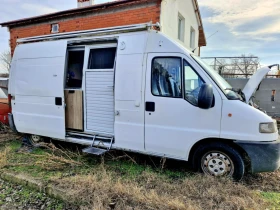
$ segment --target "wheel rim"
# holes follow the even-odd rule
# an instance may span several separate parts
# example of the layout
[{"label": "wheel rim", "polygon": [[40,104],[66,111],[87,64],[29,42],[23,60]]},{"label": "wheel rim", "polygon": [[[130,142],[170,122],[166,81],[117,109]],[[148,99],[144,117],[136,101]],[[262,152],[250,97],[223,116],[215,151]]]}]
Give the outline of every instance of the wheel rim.
[{"label": "wheel rim", "polygon": [[35,143],[39,143],[41,141],[41,137],[37,135],[31,135],[30,138],[31,142],[37,144]]},{"label": "wheel rim", "polygon": [[234,165],[230,157],[224,153],[217,151],[211,151],[209,152],[208,152],[202,157],[201,162],[201,167],[204,173],[209,175],[216,176],[222,176],[227,175],[231,176],[233,174],[234,170]]}]

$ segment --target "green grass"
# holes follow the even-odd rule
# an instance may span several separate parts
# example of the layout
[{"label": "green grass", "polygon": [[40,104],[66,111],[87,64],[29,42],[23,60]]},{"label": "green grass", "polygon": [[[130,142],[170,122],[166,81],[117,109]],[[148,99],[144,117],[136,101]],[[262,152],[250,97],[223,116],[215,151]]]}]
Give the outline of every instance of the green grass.
[{"label": "green grass", "polygon": [[271,209],[280,210],[280,193],[272,192],[261,192],[262,197],[268,202],[270,203],[270,208],[268,209]]},{"label": "green grass", "polygon": [[17,150],[21,147],[21,143],[18,141],[13,141],[8,144],[12,151],[16,151]]},{"label": "green grass", "polygon": [[26,189],[22,189],[19,194],[20,195],[26,200],[30,199],[32,196],[32,195],[31,191],[30,191]]}]

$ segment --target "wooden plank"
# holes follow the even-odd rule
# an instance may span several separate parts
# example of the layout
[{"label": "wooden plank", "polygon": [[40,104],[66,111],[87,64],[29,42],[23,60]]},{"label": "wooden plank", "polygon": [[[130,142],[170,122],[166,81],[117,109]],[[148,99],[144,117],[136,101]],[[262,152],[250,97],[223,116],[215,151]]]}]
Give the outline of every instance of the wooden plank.
[{"label": "wooden plank", "polygon": [[65,115],[66,119],[66,128],[68,129],[83,130],[83,91],[81,90],[65,90],[66,111]]}]

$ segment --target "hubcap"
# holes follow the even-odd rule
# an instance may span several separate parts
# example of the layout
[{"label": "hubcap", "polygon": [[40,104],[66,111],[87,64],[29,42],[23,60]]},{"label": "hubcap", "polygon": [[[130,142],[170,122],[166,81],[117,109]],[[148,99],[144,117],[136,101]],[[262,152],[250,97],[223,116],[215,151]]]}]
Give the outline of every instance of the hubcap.
[{"label": "hubcap", "polygon": [[202,157],[201,162],[201,167],[204,173],[210,175],[215,176],[232,175],[234,170],[234,166],[232,160],[225,154],[221,152],[216,151],[212,151],[207,153]]}]

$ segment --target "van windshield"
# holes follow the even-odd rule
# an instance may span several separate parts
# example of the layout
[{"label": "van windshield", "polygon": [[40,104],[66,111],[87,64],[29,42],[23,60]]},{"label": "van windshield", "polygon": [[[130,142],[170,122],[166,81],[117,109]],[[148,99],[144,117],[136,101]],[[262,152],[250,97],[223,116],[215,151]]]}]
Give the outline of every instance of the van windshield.
[{"label": "van windshield", "polygon": [[233,91],[231,90],[233,89],[231,85],[221,76],[211,67],[204,61],[199,57],[193,54],[191,54],[191,55],[198,64],[203,68],[219,87],[224,93],[227,97],[228,99],[233,100],[238,100],[241,98]]}]

